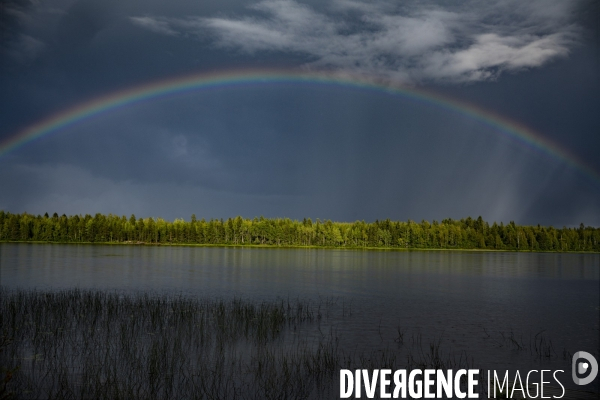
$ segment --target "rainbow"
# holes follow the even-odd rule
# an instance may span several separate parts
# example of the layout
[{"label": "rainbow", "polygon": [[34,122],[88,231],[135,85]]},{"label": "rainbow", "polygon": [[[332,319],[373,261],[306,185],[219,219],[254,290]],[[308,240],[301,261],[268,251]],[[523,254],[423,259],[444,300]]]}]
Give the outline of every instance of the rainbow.
[{"label": "rainbow", "polygon": [[41,120],[0,142],[0,159],[12,151],[36,139],[113,110],[151,100],[193,91],[244,85],[300,83],[348,87],[387,93],[455,112],[469,117],[483,124],[491,127],[496,131],[563,162],[586,175],[596,182],[600,182],[600,174],[575,156],[540,134],[521,124],[468,103],[462,102],[420,89],[411,87],[378,83],[361,76],[340,75],[323,72],[265,70],[246,70],[212,73],[203,73],[162,80],[115,92],[96,98]]}]

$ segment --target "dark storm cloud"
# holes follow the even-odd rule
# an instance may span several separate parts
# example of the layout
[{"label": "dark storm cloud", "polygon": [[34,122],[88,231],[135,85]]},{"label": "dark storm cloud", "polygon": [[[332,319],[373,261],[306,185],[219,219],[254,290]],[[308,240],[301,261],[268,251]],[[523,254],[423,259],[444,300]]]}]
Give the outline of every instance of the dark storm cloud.
[{"label": "dark storm cloud", "polygon": [[[472,119],[440,108],[384,94],[339,87],[267,83],[194,92],[116,109],[34,141],[0,159],[0,208],[13,212],[115,213],[168,218],[254,216],[301,218],[305,216],[343,220],[387,218],[420,220],[483,215],[484,219],[573,226],[582,223],[600,225],[600,186],[564,164]],[[249,68],[302,68],[364,74],[367,78],[408,82],[473,104],[531,128],[600,169],[596,155],[600,137],[597,44],[593,2],[522,1],[411,1],[407,2],[311,1],[144,1],[57,0],[49,2],[12,2],[2,11],[7,33],[3,37],[0,82],[0,140],[39,120],[109,92],[189,73]]]},{"label": "dark storm cloud", "polygon": [[115,6],[116,0],[108,0],[101,2],[83,0],[78,1],[68,8],[58,23],[58,39],[62,45],[70,48],[74,47],[77,48],[87,44],[116,17]]},{"label": "dark storm cloud", "polygon": [[[599,193],[585,188],[576,172],[463,116],[433,108],[424,108],[405,100],[378,94],[367,95],[351,89],[295,88],[292,101],[285,87],[237,91],[236,96],[226,92],[206,93],[130,109],[30,145],[29,159],[18,158],[6,165],[0,184],[6,187],[19,187],[19,182],[28,182],[26,190],[0,195],[0,206],[10,209],[44,213],[44,204],[62,212],[95,212],[132,213],[173,218],[195,214],[207,217],[227,217],[233,214],[299,217],[307,216],[343,220],[366,219],[426,219],[461,218],[467,215],[481,215],[490,220],[514,220],[526,223],[578,224],[581,217],[590,222],[598,219],[593,200]],[[562,193],[567,187],[574,195]],[[128,118],[144,122],[128,123]]]},{"label": "dark storm cloud", "polygon": [[[303,203],[303,196],[288,197],[279,195],[243,194],[211,190],[197,185],[183,185],[175,183],[144,183],[121,180],[106,179],[80,166],[60,164],[10,165],[0,171],[0,185],[20,189],[11,193],[4,191],[0,193],[0,209],[37,214],[43,214],[48,210],[69,215],[101,212],[107,214],[126,215],[135,214],[141,217],[154,216],[168,219],[183,218],[188,219],[193,212],[201,218],[226,218],[233,215],[255,216],[262,211],[264,215],[284,217],[294,213],[307,215],[311,212],[309,204]],[[22,182],[27,182],[27,186],[22,186]]]},{"label": "dark storm cloud", "polygon": [[4,2],[0,6],[0,33],[2,36],[0,43],[0,51],[3,55],[0,65],[5,65],[7,56],[19,64],[26,64],[37,57],[43,50],[45,45],[41,40],[21,31],[30,21],[29,13],[33,5],[33,1],[24,0],[20,1],[13,0]]},{"label": "dark storm cloud", "polygon": [[[261,51],[274,52],[301,53],[312,60],[303,65],[308,68],[341,69],[395,80],[412,82],[445,80],[459,82],[495,79],[503,72],[539,67],[555,59],[567,56],[580,28],[573,22],[573,4],[555,1],[520,2],[504,1],[491,6],[487,3],[465,2],[448,6],[427,2],[405,2],[400,5],[388,2],[364,2],[341,0],[334,1],[328,13],[319,12],[308,6],[292,0],[263,0],[249,7],[251,11],[258,12],[261,16],[189,17],[184,18],[141,16],[130,17],[134,24],[160,34],[205,37],[211,35],[219,47],[236,49],[251,54]],[[350,24],[345,16],[349,13],[359,13],[358,24]]]}]

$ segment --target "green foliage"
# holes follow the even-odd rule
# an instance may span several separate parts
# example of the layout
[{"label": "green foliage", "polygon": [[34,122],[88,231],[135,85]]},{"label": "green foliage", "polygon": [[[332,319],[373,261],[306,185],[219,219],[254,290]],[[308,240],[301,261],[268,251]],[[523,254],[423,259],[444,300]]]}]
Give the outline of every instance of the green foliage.
[{"label": "green foliage", "polygon": [[360,221],[349,223],[305,219],[301,221],[278,218],[271,219],[263,218],[245,219],[239,216],[225,220],[221,219],[198,220],[194,214],[189,222],[179,218],[172,222],[157,218],[142,218],[97,214],[93,217],[89,215],[58,216],[55,212],[52,217],[26,214],[14,214],[0,210],[0,241],[82,242],[103,243],[109,242],[126,243],[234,245],[306,246],[353,248],[452,249],[478,249],[532,251],[600,251],[600,228],[587,227],[582,224],[577,228],[561,228],[517,225],[512,221],[507,225],[495,223],[491,225],[480,217],[476,219],[468,218],[459,220],[445,219],[441,222],[392,221],[388,219],[371,223]]}]

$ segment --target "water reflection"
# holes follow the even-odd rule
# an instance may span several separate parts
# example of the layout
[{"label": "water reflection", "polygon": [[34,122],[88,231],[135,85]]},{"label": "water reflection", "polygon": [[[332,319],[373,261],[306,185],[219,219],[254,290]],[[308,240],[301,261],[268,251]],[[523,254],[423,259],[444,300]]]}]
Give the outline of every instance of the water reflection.
[{"label": "water reflection", "polygon": [[[361,251],[337,250],[124,246],[0,244],[0,269],[2,285],[7,288],[57,289],[78,287],[136,292],[140,291],[182,293],[189,295],[225,298],[238,297],[259,301],[277,298],[334,298],[352,308],[353,318],[334,320],[322,329],[336,329],[348,348],[377,349],[383,344],[394,346],[398,326],[407,331],[406,336],[422,335],[424,341],[441,340],[446,352],[466,352],[485,368],[499,368],[518,365],[522,369],[539,367],[541,361],[524,352],[514,351],[502,341],[502,335],[515,334],[527,343],[542,329],[558,354],[583,350],[598,355],[599,351],[600,254],[584,254],[435,251]],[[556,356],[550,368],[570,370],[570,359]]]},{"label": "water reflection", "polygon": [[410,251],[406,252],[297,249],[215,248],[65,245],[0,244],[0,254],[3,276],[3,285],[11,287],[38,287],[55,288],[79,286],[85,287],[137,290],[158,290],[197,291],[220,287],[218,293],[225,295],[230,291],[255,295],[283,294],[309,296],[332,290],[342,293],[355,290],[347,286],[381,283],[401,277],[405,279],[418,279],[423,274],[434,280],[467,277],[522,279],[544,278],[563,280],[580,280],[599,281],[599,254],[504,253],[444,251]]}]

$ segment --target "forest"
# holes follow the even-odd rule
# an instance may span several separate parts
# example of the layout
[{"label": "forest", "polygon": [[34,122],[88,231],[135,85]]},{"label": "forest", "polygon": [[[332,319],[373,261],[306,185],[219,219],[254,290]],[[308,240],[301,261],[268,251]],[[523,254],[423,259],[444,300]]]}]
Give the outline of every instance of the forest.
[{"label": "forest", "polygon": [[193,214],[189,221],[176,218],[173,222],[158,218],[142,218],[100,214],[67,216],[58,214],[48,215],[15,214],[0,210],[0,241],[75,243],[104,243],[216,245],[261,245],[266,246],[360,248],[430,249],[485,249],[490,250],[600,252],[600,228],[581,225],[577,228],[555,228],[551,226],[520,226],[511,221],[507,225],[495,223],[490,224],[479,217],[475,219],[470,217],[458,220],[448,219],[430,222],[378,220],[374,222],[337,222],[306,219],[301,221],[284,218],[260,218],[248,219],[239,216],[225,220],[221,219],[199,220]]}]

